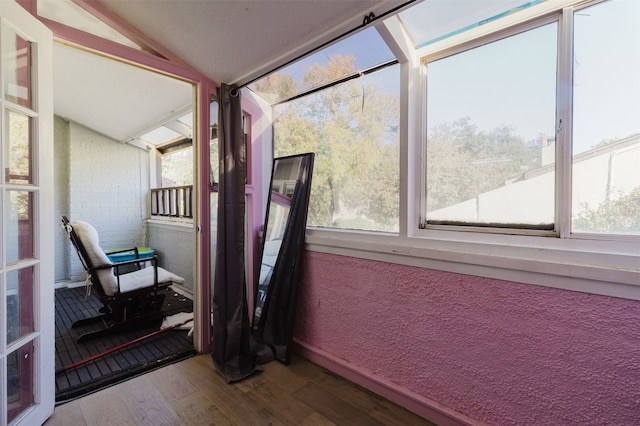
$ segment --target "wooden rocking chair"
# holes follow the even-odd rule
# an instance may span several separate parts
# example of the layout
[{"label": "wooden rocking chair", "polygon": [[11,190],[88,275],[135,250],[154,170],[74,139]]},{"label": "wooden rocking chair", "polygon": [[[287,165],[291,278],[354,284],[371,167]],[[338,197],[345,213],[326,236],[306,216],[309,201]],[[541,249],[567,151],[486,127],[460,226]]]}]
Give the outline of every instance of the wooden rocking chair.
[{"label": "wooden rocking chair", "polygon": [[[79,343],[94,338],[155,323],[159,325],[163,317],[162,308],[165,295],[158,292],[174,283],[183,284],[184,279],[158,266],[157,254],[148,258],[140,259],[136,248],[123,249],[122,252],[135,251],[136,259],[112,263],[99,245],[98,233],[92,225],[83,221],[70,222],[66,216],[62,216],[62,224],[76,250],[87,275],[87,285],[91,285],[91,289],[99,298],[103,305],[98,316],[78,320],[72,326],[73,328],[99,321],[103,322],[104,328],[81,335],[78,339]],[[136,266],[135,271],[120,274],[120,270],[130,270],[132,265]],[[141,263],[150,262],[151,266],[141,269]]]}]

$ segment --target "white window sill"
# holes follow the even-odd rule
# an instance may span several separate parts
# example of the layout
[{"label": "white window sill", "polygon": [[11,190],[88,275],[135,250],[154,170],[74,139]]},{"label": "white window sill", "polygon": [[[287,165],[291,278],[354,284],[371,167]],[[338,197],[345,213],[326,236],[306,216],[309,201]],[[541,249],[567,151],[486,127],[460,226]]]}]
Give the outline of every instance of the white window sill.
[{"label": "white window sill", "polygon": [[570,290],[640,300],[640,242],[624,242],[503,235],[476,234],[464,232],[438,231],[419,231],[417,237],[405,237],[392,234],[381,234],[351,231],[314,229],[308,229],[306,235],[307,250],[418,267]]},{"label": "white window sill", "polygon": [[169,225],[193,228],[193,218],[182,218],[159,216],[153,216],[145,221],[149,224]]}]

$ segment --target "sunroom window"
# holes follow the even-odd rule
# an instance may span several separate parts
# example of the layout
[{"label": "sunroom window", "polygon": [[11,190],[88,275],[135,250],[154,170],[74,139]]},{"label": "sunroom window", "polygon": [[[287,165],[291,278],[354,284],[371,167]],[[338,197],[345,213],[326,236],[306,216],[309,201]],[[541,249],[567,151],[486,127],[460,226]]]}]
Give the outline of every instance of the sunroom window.
[{"label": "sunroom window", "polygon": [[[265,77],[251,87],[271,99],[275,156],[314,151],[316,156],[309,212],[307,242],[315,250],[554,287],[636,298],[640,225],[640,51],[640,2],[623,0],[581,1],[510,0],[449,2],[425,0],[412,5],[359,34],[380,34],[397,58],[366,70],[358,67],[358,54],[324,55],[327,60]],[[337,64],[347,65],[330,79],[328,70]],[[331,232],[337,229],[381,232]],[[357,46],[367,49],[366,36]]]},{"label": "sunroom window", "polygon": [[[394,232],[398,231],[399,209],[399,64],[384,69],[276,106],[274,110],[274,140],[275,156],[281,156],[307,152],[316,152],[308,221],[308,226]],[[333,62],[348,66],[353,66],[349,57],[336,57]],[[328,72],[322,65],[307,69],[310,74]]]},{"label": "sunroom window", "polygon": [[572,183],[572,230],[576,233],[619,234],[640,235],[640,115],[640,2],[619,0],[598,4],[575,12],[574,35],[574,77]]},{"label": "sunroom window", "polygon": [[331,46],[325,48],[253,84],[251,88],[273,102],[274,134],[274,155],[281,156],[312,152],[316,153],[309,210],[308,225],[315,227],[393,232],[397,232],[399,227],[399,150],[400,66],[376,29],[370,27]]},{"label": "sunroom window", "polygon": [[554,137],[557,54],[557,23],[554,22],[514,35],[426,62],[426,225],[445,224],[544,229],[554,229],[555,152]]}]

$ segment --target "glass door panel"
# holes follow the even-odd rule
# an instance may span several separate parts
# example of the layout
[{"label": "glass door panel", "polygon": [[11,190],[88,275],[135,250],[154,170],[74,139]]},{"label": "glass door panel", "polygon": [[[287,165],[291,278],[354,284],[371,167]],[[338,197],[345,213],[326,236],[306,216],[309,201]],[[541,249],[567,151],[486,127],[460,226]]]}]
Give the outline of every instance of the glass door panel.
[{"label": "glass door panel", "polygon": [[10,110],[6,110],[5,115],[5,147],[4,151],[6,156],[5,177],[7,183],[18,183],[27,184],[32,183],[32,153],[33,149],[32,145],[33,141],[32,134],[32,118],[26,115]]},{"label": "glass door panel", "polygon": [[6,202],[7,210],[5,214],[6,234],[5,238],[6,242],[6,260],[7,264],[12,264],[21,260],[30,259],[34,257],[33,243],[34,239],[34,200],[34,193],[30,191],[17,191],[11,190],[7,192]]},{"label": "glass door panel", "polygon": [[12,422],[19,414],[34,404],[35,400],[34,391],[34,367],[33,363],[35,350],[33,341],[27,341],[29,342],[7,355],[7,419],[8,423]]},{"label": "glass door panel", "polygon": [[31,43],[18,35],[13,29],[7,26],[3,26],[2,31],[2,45],[3,55],[2,55],[4,79],[4,97],[7,101],[12,102],[25,107],[31,107],[31,94],[32,90],[31,79],[31,61],[32,48]]},{"label": "glass door panel", "polygon": [[16,341],[34,331],[34,322],[33,279],[34,275],[32,266],[18,270],[6,273],[6,303],[7,345],[10,346]]}]

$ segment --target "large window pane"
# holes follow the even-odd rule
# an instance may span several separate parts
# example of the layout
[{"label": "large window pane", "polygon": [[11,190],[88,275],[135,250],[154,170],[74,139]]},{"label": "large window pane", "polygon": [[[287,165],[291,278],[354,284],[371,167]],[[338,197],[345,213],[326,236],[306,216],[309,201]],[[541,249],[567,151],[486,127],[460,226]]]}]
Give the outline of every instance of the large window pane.
[{"label": "large window pane", "polygon": [[6,314],[7,332],[7,343],[9,344],[25,335],[34,331],[33,281],[34,273],[32,266],[16,271],[11,271],[6,274],[6,302],[7,310]]},{"label": "large window pane", "polygon": [[[398,228],[399,176],[399,66],[395,65],[376,72],[275,107],[274,141],[276,157],[315,151],[314,170],[308,220],[309,226],[396,232]],[[309,73],[331,71],[318,71],[321,67],[307,69]]]},{"label": "large window pane", "polygon": [[6,251],[6,259],[7,263],[13,263],[20,260],[34,257],[33,249],[34,233],[33,202],[33,193],[28,191],[7,191],[7,202],[6,227],[6,240],[7,244]]},{"label": "large window pane", "polygon": [[6,157],[5,162],[5,178],[7,183],[26,184],[33,183],[32,168],[32,120],[30,117],[8,110],[5,113],[6,132],[5,137],[5,153]]},{"label": "large window pane", "polygon": [[427,63],[427,123],[426,210],[427,224],[460,224],[533,228],[552,228],[554,220],[554,200],[556,57],[557,24],[553,23],[441,59]]},{"label": "large window pane", "polygon": [[574,52],[573,167],[572,191],[573,231],[640,235],[640,13],[640,2],[615,0],[577,11],[575,15]]}]

